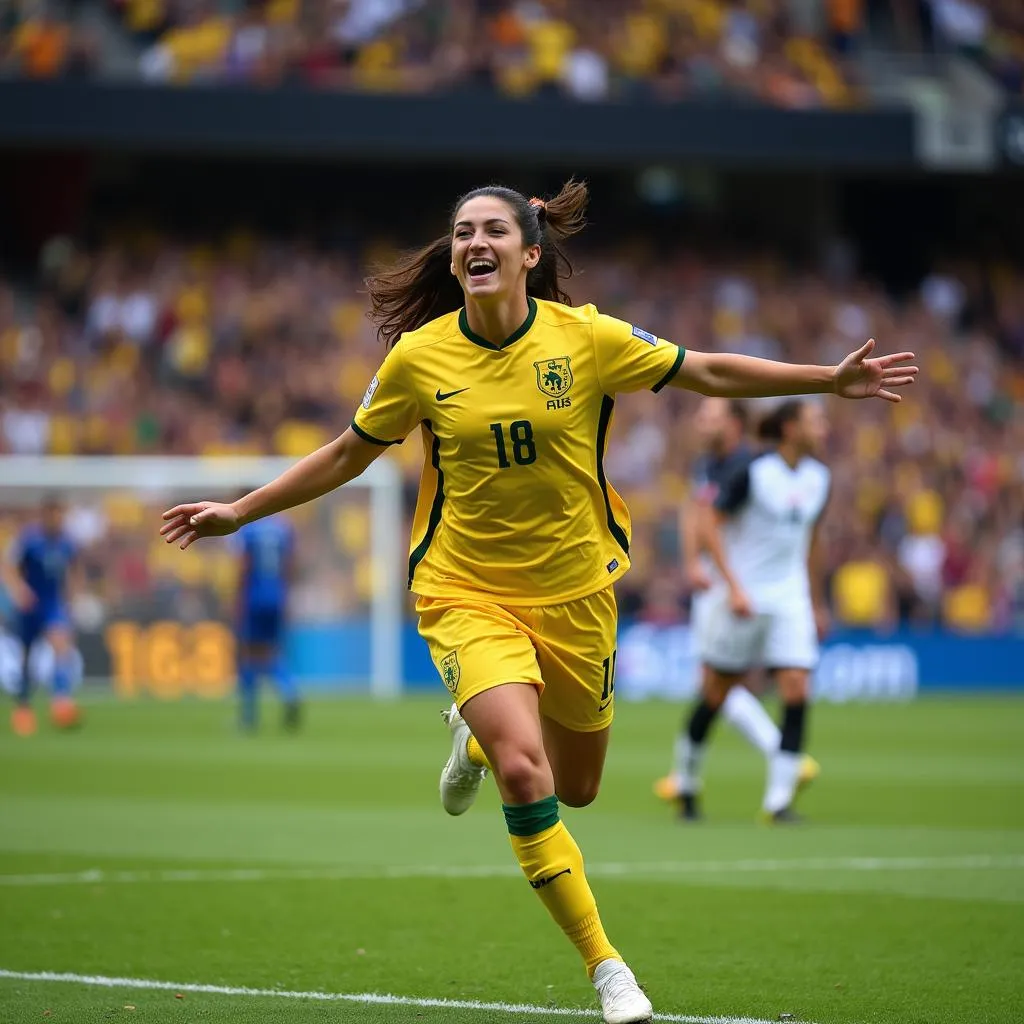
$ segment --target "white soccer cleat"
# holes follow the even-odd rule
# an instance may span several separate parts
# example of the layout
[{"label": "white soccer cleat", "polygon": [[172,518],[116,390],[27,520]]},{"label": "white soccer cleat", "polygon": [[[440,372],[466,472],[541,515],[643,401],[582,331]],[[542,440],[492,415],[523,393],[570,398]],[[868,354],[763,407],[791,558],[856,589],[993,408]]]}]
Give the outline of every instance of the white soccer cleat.
[{"label": "white soccer cleat", "polygon": [[653,1006],[638,984],[630,968],[622,961],[610,959],[602,962],[597,966],[592,980],[601,1002],[604,1020],[608,1024],[645,1024],[653,1019]]},{"label": "white soccer cleat", "polygon": [[475,765],[468,757],[467,742],[471,734],[469,727],[459,712],[457,705],[453,704],[450,710],[442,712],[442,718],[451,730],[453,743],[451,755],[441,773],[439,787],[442,805],[448,814],[455,816],[465,813],[475,801],[480,785],[487,774],[487,769]]}]

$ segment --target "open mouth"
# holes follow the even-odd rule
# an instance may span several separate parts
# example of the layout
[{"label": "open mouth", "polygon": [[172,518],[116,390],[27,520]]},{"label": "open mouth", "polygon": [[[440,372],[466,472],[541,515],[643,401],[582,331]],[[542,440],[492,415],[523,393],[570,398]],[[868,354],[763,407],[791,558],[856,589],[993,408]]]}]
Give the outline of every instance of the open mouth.
[{"label": "open mouth", "polygon": [[475,281],[479,281],[487,277],[496,271],[496,263],[492,260],[487,258],[477,257],[470,260],[467,265],[467,270],[469,277]]}]

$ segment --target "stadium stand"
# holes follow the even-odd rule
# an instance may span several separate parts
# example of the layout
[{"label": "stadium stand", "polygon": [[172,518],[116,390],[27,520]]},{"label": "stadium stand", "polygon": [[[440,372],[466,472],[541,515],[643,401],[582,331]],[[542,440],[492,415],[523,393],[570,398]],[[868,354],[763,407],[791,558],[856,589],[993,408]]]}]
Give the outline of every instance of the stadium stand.
[{"label": "stadium stand", "polygon": [[[1008,629],[1024,616],[1024,423],[1011,414],[1024,395],[1024,268],[1004,263],[985,273],[969,262],[940,266],[898,301],[876,284],[844,274],[841,259],[814,271],[793,271],[776,253],[729,260],[696,251],[646,252],[638,240],[581,254],[588,301],[683,343],[805,361],[834,360],[869,335],[918,352],[924,371],[912,400],[894,410],[830,403],[835,490],[826,526],[834,611],[844,624],[874,626],[940,622],[963,630]],[[342,252],[240,232],[193,247],[147,231],[90,250],[61,238],[45,246],[34,290],[0,285],[0,452],[24,454],[127,453],[305,453],[342,429],[382,355],[360,293],[360,267],[387,250],[370,237]],[[694,403],[688,395],[622,396],[607,458],[608,476],[628,500],[634,519],[633,571],[621,589],[624,608],[655,618],[683,614],[686,598],[678,569],[677,512],[694,446],[687,422]],[[364,576],[366,524],[350,509],[334,530],[335,541],[353,555],[353,582]],[[422,453],[414,437],[397,451],[413,493]],[[144,530],[142,510],[120,504],[107,512],[120,526]],[[224,568],[211,558],[207,570],[228,585]],[[130,577],[147,567],[133,564],[116,570]],[[146,544],[156,560],[160,544]]]},{"label": "stadium stand", "polygon": [[[135,51],[134,70],[150,82],[193,83],[228,82],[266,85],[301,83],[331,89],[401,92],[473,87],[519,96],[559,92],[584,100],[639,96],[672,101],[694,96],[745,97],[785,107],[843,106],[857,100],[851,66],[845,60],[863,29],[862,0],[832,0],[823,8],[795,0],[609,0],[598,5],[580,0],[452,0],[440,4],[415,0],[255,0],[229,4],[212,0],[116,0],[108,10]],[[82,8],[98,18],[97,5],[35,0],[31,3],[9,3],[0,36],[0,70],[35,77],[109,69],[103,39],[112,44],[109,31],[86,35]]]}]

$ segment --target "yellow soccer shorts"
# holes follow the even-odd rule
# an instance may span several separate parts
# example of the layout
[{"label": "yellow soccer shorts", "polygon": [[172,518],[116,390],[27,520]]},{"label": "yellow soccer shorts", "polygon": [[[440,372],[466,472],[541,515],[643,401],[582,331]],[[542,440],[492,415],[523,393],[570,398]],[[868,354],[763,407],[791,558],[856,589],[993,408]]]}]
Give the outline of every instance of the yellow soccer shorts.
[{"label": "yellow soccer shorts", "polygon": [[418,597],[419,632],[427,642],[434,664],[458,706],[488,689],[508,683],[531,683],[539,690],[541,714],[572,730],[591,733],[608,727],[613,717],[617,607],[611,585],[598,593],[561,604],[527,607],[458,598]]}]

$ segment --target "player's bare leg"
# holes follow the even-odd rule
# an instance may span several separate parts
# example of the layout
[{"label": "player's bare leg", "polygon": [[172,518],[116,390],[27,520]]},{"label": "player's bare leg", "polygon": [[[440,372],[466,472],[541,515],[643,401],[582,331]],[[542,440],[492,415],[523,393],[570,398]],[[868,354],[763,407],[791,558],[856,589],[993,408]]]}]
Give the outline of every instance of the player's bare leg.
[{"label": "player's bare leg", "polygon": [[566,772],[572,749],[584,750],[585,770],[577,779],[563,774],[562,782],[567,795],[582,803],[592,799],[599,784],[608,734],[588,742],[542,724],[537,690],[532,684],[514,683],[491,688],[467,700],[461,713],[483,751],[495,775],[513,850],[526,877],[555,921],[578,950],[601,1001],[606,1024],[636,1024],[651,1020],[653,1009],[632,974],[606,936],[585,872],[581,852],[559,817],[555,774],[546,749],[550,743],[561,771]]},{"label": "player's bare leg", "polygon": [[47,632],[47,639],[54,654],[53,689],[51,703],[51,719],[54,725],[62,729],[71,729],[81,724],[81,716],[79,708],[72,695],[72,682],[75,654],[73,636],[68,628],[56,625]]},{"label": "player's bare leg", "polygon": [[570,807],[584,807],[593,802],[598,795],[610,738],[610,726],[594,732],[582,732],[570,729],[546,716],[541,716],[541,722],[544,745],[554,778],[555,792],[560,802]]},{"label": "player's bare leg", "polygon": [[791,822],[799,819],[791,807],[800,781],[809,685],[809,672],[802,668],[775,669],[775,678],[782,707],[781,738],[779,750],[770,761],[762,812],[766,820],[777,822]]}]

